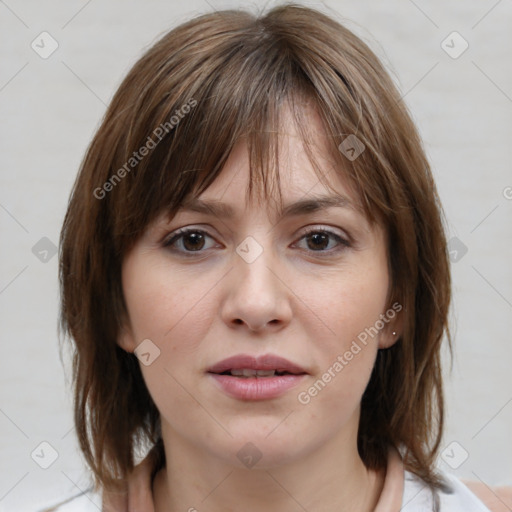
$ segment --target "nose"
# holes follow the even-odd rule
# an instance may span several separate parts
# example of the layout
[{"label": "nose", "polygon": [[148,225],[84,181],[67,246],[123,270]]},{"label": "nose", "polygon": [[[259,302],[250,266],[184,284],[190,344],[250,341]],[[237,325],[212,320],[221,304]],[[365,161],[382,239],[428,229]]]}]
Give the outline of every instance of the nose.
[{"label": "nose", "polygon": [[234,258],[234,268],[228,275],[224,283],[225,291],[221,314],[224,322],[231,328],[238,329],[246,329],[250,331],[259,332],[269,331],[274,332],[281,329],[290,323],[292,315],[292,309],[290,301],[292,293],[285,280],[283,270],[279,268],[276,258],[272,258],[271,251],[267,248],[258,256],[256,260],[249,263],[237,254]]}]

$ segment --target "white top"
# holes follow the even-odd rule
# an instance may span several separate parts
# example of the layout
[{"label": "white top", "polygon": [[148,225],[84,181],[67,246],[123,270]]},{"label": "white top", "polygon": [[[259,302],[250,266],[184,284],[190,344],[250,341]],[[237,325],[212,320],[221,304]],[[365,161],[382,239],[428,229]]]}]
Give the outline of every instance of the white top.
[{"label": "white top", "polygon": [[[440,500],[440,512],[490,512],[488,508],[456,477],[447,473],[441,472],[447,483],[447,490],[438,492]],[[408,471],[405,471],[405,475],[404,490],[402,499],[401,512],[423,512],[433,510],[433,500],[431,491],[425,485],[421,479]]]},{"label": "white top", "polygon": [[[435,512],[433,494],[428,486],[418,476],[404,469],[401,457],[396,450],[391,449],[388,460],[388,464],[383,489],[374,512]],[[488,508],[454,475],[439,471],[446,484],[445,489],[436,492],[439,499],[439,507],[438,512],[490,512]],[[85,493],[68,499],[66,503],[42,510],[39,512],[96,512],[101,511],[101,496],[89,489]]]}]

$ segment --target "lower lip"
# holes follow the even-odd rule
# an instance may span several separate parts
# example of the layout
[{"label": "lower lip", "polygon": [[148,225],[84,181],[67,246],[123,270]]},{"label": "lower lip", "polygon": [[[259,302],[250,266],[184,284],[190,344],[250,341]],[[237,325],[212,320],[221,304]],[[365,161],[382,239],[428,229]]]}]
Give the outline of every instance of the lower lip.
[{"label": "lower lip", "polygon": [[241,400],[266,400],[278,397],[290,389],[294,387],[306,377],[306,374],[294,375],[286,375],[270,377],[252,378],[234,377],[236,376],[209,373],[217,384],[224,392],[234,398]]}]

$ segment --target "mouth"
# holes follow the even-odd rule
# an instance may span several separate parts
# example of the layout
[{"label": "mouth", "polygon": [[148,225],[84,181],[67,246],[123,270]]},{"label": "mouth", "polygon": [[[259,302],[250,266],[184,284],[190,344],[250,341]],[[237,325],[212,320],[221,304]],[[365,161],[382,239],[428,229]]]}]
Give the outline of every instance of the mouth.
[{"label": "mouth", "polygon": [[229,375],[242,378],[266,378],[285,375],[300,375],[309,373],[306,370],[297,364],[279,356],[272,354],[267,354],[258,356],[254,356],[247,354],[239,354],[220,361],[206,370],[210,373],[221,375]]},{"label": "mouth", "polygon": [[207,371],[219,389],[232,398],[243,401],[268,400],[278,398],[297,385],[308,375],[307,371],[298,365],[279,356],[269,354],[257,357],[245,354],[241,354],[221,361],[211,367]]}]

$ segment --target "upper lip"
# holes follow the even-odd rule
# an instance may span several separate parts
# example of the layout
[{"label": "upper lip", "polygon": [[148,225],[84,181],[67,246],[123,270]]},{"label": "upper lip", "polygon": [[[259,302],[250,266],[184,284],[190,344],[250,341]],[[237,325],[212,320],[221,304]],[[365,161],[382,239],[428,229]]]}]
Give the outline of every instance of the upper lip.
[{"label": "upper lip", "polygon": [[258,356],[254,356],[247,354],[239,354],[220,361],[208,368],[207,372],[218,374],[235,369],[271,370],[284,371],[295,374],[302,374],[307,373],[305,369],[294,363],[286,359],[276,355],[268,354]]}]

